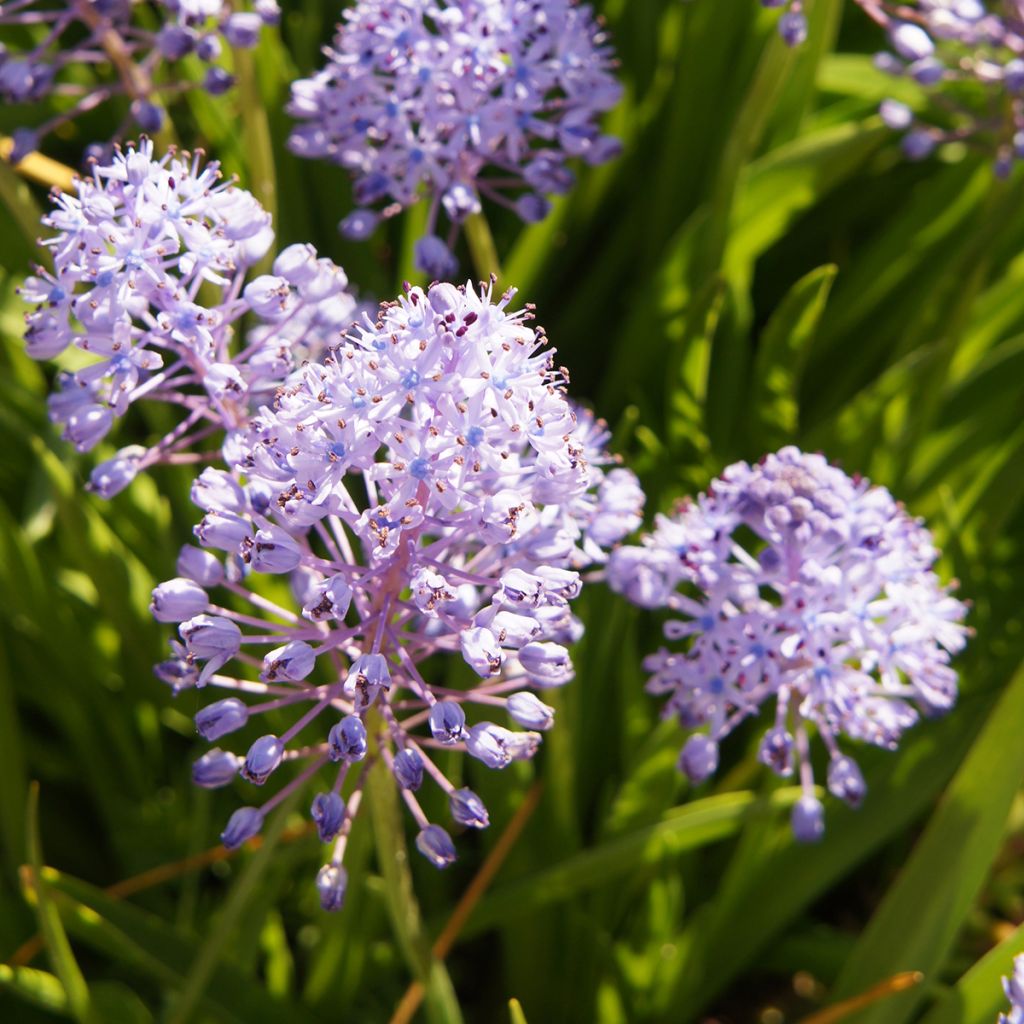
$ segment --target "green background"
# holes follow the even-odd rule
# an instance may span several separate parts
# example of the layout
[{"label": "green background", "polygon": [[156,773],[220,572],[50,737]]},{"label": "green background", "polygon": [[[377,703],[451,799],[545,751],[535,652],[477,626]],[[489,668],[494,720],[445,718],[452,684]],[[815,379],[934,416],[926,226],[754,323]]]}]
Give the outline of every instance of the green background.
[{"label": "green background", "polygon": [[[1019,175],[997,182],[988,154],[957,145],[910,165],[875,111],[892,93],[924,110],[925,94],[874,72],[868,54],[883,41],[852,2],[808,0],[809,43],[789,52],[757,0],[610,0],[602,4],[619,56],[627,96],[608,122],[626,145],[620,160],[580,172],[580,184],[541,225],[493,219],[504,284],[518,285],[573,375],[573,393],[611,421],[616,447],[644,479],[651,514],[704,487],[727,463],[795,442],[887,486],[932,528],[943,551],[942,574],[959,578],[977,636],[959,662],[963,696],[948,718],[920,723],[895,753],[858,749],[871,791],[858,813],[828,801],[827,834],[820,846],[796,847],[787,826],[792,794],[756,765],[757,722],[729,742],[718,778],[694,791],[674,770],[682,735],[643,691],[642,655],[657,645],[658,624],[593,586],[578,604],[590,631],[578,649],[576,682],[557,694],[558,722],[535,763],[492,774],[478,765],[443,765],[481,792],[492,813],[488,832],[457,837],[460,862],[443,875],[413,857],[414,898],[392,850],[376,855],[396,835],[387,791],[357,820],[346,861],[351,881],[348,907],[333,917],[319,912],[313,880],[323,854],[294,807],[270,826],[265,845],[115,900],[103,888],[210,848],[244,788],[210,794],[190,786],[196,694],[173,700],[151,674],[171,634],[146,611],[152,584],[173,574],[174,556],[195,522],[187,470],[158,470],[107,504],[82,491],[94,456],[77,457],[46,422],[44,399],[54,371],[23,356],[17,283],[32,262],[43,194],[0,165],[0,836],[0,955],[8,957],[41,928],[46,946],[26,967],[0,966],[0,1020],[31,1024],[61,1016],[93,1021],[386,1021],[415,975],[428,983],[423,1021],[505,1021],[513,996],[530,1022],[790,1021],[912,969],[924,982],[847,1019],[878,1024],[988,1022],[1006,1005],[998,980],[1024,945],[1022,892],[1024,660],[1024,216]],[[267,32],[240,90],[215,100],[196,92],[172,111],[180,139],[204,147],[275,207],[280,244],[309,240],[344,266],[361,295],[387,299],[408,277],[421,209],[393,221],[367,245],[342,242],[333,226],[351,207],[349,185],[338,168],[296,160],[285,150],[287,82],[315,67],[334,20],[332,4],[286,3],[281,34]],[[536,779],[543,785],[539,805],[442,967],[426,950]],[[48,148],[68,162],[117,120],[107,108]],[[157,435],[162,412],[132,412],[117,442]],[[4,107],[0,126],[9,133],[32,112]],[[27,810],[30,779],[39,781],[38,815]]]}]

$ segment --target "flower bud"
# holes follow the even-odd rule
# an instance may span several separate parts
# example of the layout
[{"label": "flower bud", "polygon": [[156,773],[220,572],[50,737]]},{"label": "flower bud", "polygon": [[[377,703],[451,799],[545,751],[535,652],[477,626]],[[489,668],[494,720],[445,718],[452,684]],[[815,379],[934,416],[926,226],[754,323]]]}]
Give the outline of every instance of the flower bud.
[{"label": "flower bud", "polygon": [[493,633],[488,629],[481,627],[475,627],[461,632],[460,643],[464,660],[482,677],[492,676],[500,671],[504,656]]},{"label": "flower bud", "polygon": [[302,550],[292,536],[282,529],[274,527],[257,531],[249,556],[253,570],[261,573],[279,574],[293,571],[299,564],[302,557]]},{"label": "flower bud", "polygon": [[837,756],[832,758],[829,765],[827,782],[829,791],[835,796],[854,808],[860,805],[866,793],[866,784],[858,765],[849,756]]},{"label": "flower bud", "polygon": [[397,781],[402,788],[414,791],[418,790],[422,784],[424,768],[423,761],[418,752],[410,747],[397,753],[394,758],[393,767],[393,772]]},{"label": "flower bud", "polygon": [[197,731],[206,740],[213,741],[241,728],[247,723],[249,715],[248,707],[241,700],[232,697],[216,701],[197,712],[194,719]]},{"label": "flower bud", "polygon": [[467,752],[492,769],[504,769],[513,759],[507,742],[516,735],[490,722],[484,722],[471,727],[465,740]]},{"label": "flower bud", "polygon": [[429,725],[434,739],[445,744],[454,744],[463,738],[466,718],[465,713],[461,705],[451,700],[445,700],[435,703],[431,708],[429,714]]},{"label": "flower bud", "polygon": [[454,862],[456,858],[454,845],[450,837],[439,825],[429,825],[417,835],[416,846],[420,853],[439,869],[445,868]]},{"label": "flower bud", "polygon": [[890,33],[890,40],[894,48],[900,56],[909,61],[915,61],[932,56],[934,52],[934,44],[925,30],[919,26],[911,23],[899,23],[893,27]]},{"label": "flower bud", "polygon": [[430,277],[437,280],[443,280],[451,278],[458,271],[458,263],[448,246],[437,235],[428,235],[418,239],[414,246],[414,257],[416,267]]},{"label": "flower bud", "polygon": [[386,690],[390,688],[391,677],[385,656],[378,654],[365,654],[360,656],[353,662],[345,682],[343,691],[346,697],[354,701],[357,710],[362,710],[372,705],[381,690]]},{"label": "flower bud", "polygon": [[263,785],[268,777],[279,765],[282,759],[284,751],[284,745],[279,738],[273,735],[266,735],[256,740],[249,749],[241,773],[242,777],[257,785]]},{"label": "flower bud", "polygon": [[792,736],[785,728],[777,727],[768,731],[762,739],[758,753],[758,760],[782,777],[789,777],[793,771],[793,753],[794,741]]},{"label": "flower bud", "polygon": [[347,874],[344,868],[340,865],[329,864],[322,867],[317,875],[316,884],[322,909],[331,912],[341,910],[344,904],[347,887]]},{"label": "flower bud", "polygon": [[136,477],[141,458],[145,453],[145,449],[134,445],[122,449],[115,456],[100,463],[91,472],[87,489],[105,499],[110,499],[128,486]]},{"label": "flower bud", "polygon": [[197,681],[198,686],[204,686],[211,675],[237,654],[241,645],[242,633],[235,623],[225,618],[201,614],[181,624],[179,634],[185,642],[188,653],[193,658],[207,661]]},{"label": "flower bud", "polygon": [[258,41],[263,22],[259,14],[251,12],[236,12],[229,15],[222,25],[222,31],[225,38],[231,46],[242,49],[249,49],[255,46]]},{"label": "flower bud", "polygon": [[228,784],[238,775],[239,759],[235,754],[214,747],[203,755],[193,763],[192,772],[193,783],[200,787],[210,789],[219,788]]},{"label": "flower bud", "polygon": [[231,553],[237,552],[242,544],[251,541],[252,526],[246,519],[229,512],[209,512],[194,528],[193,533],[204,547],[213,548]]},{"label": "flower bud", "polygon": [[314,622],[325,621],[329,619],[344,619],[352,600],[352,591],[345,577],[340,574],[324,580],[312,589],[312,595],[303,607],[303,615]]},{"label": "flower bud", "polygon": [[249,839],[258,834],[263,825],[263,814],[258,808],[250,807],[242,807],[235,811],[230,818],[227,825],[220,838],[224,846],[230,850],[236,849]]},{"label": "flower bud", "polygon": [[224,575],[223,565],[217,557],[210,553],[192,545],[184,545],[179,554],[176,566],[179,576],[193,580],[202,587],[206,588],[218,585],[223,581]]},{"label": "flower bud", "polygon": [[379,216],[369,210],[360,209],[352,212],[340,221],[338,227],[339,232],[343,237],[355,241],[364,241],[372,235],[376,228],[379,221]]},{"label": "flower bud", "polygon": [[575,674],[571,658],[567,649],[559,644],[548,642],[531,642],[522,648],[518,653],[519,662],[536,685],[547,687],[561,686],[573,679]]},{"label": "flower bud", "polygon": [[312,803],[310,814],[317,827],[321,842],[329,842],[335,838],[340,830],[345,820],[346,810],[345,804],[340,795],[334,792],[318,793]]},{"label": "flower bud", "polygon": [[808,25],[806,17],[801,12],[789,11],[780,18],[778,28],[781,37],[788,47],[797,47],[804,43],[808,36]]},{"label": "flower bud", "polygon": [[803,843],[814,843],[820,841],[824,834],[824,808],[820,800],[812,796],[804,796],[794,805],[791,816],[792,830],[797,841]]},{"label": "flower bud", "polygon": [[460,825],[481,829],[489,826],[489,818],[487,810],[482,800],[471,790],[467,788],[462,788],[452,792],[449,798],[452,817]]},{"label": "flower bud", "polygon": [[303,641],[293,641],[270,652],[265,656],[260,679],[266,682],[272,682],[281,679],[297,682],[306,678],[313,670],[316,660],[316,653],[310,645]]},{"label": "flower bud", "polygon": [[718,766],[718,745],[709,737],[701,732],[689,737],[682,749],[679,759],[679,768],[695,784],[700,784],[715,772]]},{"label": "flower bud", "polygon": [[523,691],[509,695],[506,706],[509,715],[519,724],[531,729],[549,730],[554,722],[555,710],[541,701],[533,694],[527,691]]},{"label": "flower bud", "polygon": [[364,724],[358,717],[350,715],[345,717],[331,728],[328,738],[328,754],[331,760],[336,762],[340,761],[357,762],[365,758],[367,751],[367,734]]},{"label": "flower bud", "polygon": [[150,612],[157,621],[165,623],[179,623],[201,614],[209,606],[209,598],[204,589],[191,580],[179,577],[159,584],[153,591],[150,606]]}]

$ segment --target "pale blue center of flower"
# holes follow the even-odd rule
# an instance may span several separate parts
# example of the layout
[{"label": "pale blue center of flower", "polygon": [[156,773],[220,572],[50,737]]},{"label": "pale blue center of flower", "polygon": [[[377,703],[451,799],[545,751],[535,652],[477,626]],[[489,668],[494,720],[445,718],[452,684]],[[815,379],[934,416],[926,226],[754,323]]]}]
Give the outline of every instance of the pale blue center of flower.
[{"label": "pale blue center of flower", "polygon": [[430,470],[428,461],[422,457],[418,457],[412,461],[409,467],[409,471],[412,476],[417,479],[422,480],[428,477]]},{"label": "pale blue center of flower", "polygon": [[125,265],[130,269],[138,269],[142,267],[144,262],[144,255],[139,249],[132,249],[125,257]]},{"label": "pale blue center of flower", "polygon": [[483,439],[484,435],[484,429],[478,426],[472,426],[467,433],[467,441],[469,445],[475,447],[479,445]]},{"label": "pale blue center of flower", "polygon": [[420,375],[415,369],[409,369],[402,378],[402,386],[407,389],[411,389],[416,387],[420,383],[421,379]]},{"label": "pale blue center of flower", "polygon": [[330,454],[339,459],[343,459],[346,455],[347,449],[345,444],[339,441],[331,445],[329,450]]},{"label": "pale blue center of flower", "polygon": [[95,280],[98,287],[107,287],[113,282],[114,278],[113,272],[109,270],[104,270],[98,274]]},{"label": "pale blue center of flower", "polygon": [[721,694],[724,688],[724,683],[721,677],[716,676],[709,681],[708,687],[710,692],[716,695]]},{"label": "pale blue center of flower", "polygon": [[700,626],[703,631],[709,631],[714,627],[715,621],[714,616],[709,614],[701,617],[700,622]]},{"label": "pale blue center of flower", "polygon": [[59,285],[55,285],[50,291],[48,297],[48,301],[53,304],[61,303],[66,298],[67,294],[65,290]]}]

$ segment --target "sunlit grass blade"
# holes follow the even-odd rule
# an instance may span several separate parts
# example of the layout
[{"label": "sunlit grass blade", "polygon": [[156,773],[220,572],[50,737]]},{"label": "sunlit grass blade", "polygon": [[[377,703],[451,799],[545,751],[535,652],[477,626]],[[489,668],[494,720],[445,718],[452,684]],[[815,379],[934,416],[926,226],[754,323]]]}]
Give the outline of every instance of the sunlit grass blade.
[{"label": "sunlit grass blade", "polygon": [[1019,724],[1024,718],[1024,665],[1010,683],[950,785],[909,860],[875,912],[837,983],[835,998],[844,999],[899,970],[922,971],[928,980],[926,986],[903,994],[856,1018],[863,1024],[900,1024],[909,1020],[943,962],[990,869],[1002,839],[1010,805],[1024,777],[1024,745],[1019,743]]},{"label": "sunlit grass blade", "polygon": [[81,1024],[95,1024],[88,985],[76,960],[59,914],[50,896],[49,889],[42,872],[43,864],[41,842],[39,832],[39,783],[33,783],[29,788],[26,832],[28,839],[28,864],[23,873],[23,888],[28,899],[34,904],[41,934],[50,961],[65,993],[68,1012]]}]

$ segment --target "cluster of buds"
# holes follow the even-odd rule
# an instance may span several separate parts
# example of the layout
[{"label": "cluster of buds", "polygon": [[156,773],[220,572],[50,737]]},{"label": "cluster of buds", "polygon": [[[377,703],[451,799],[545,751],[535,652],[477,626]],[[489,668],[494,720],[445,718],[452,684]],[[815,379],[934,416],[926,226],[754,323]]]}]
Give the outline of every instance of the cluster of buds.
[{"label": "cluster of buds", "polygon": [[[1024,6],[1016,0],[871,0],[853,1],[886,32],[890,48],[875,55],[875,66],[890,75],[909,79],[928,90],[932,110],[921,117],[904,102],[890,98],[882,102],[879,112],[886,126],[900,133],[903,152],[911,160],[923,160],[944,142],[968,142],[993,155],[995,174],[1007,177],[1017,159],[1024,157]],[[765,7],[786,7],[778,28],[789,45],[798,45],[806,39],[807,26],[799,0],[761,0]]]},{"label": "cluster of buds", "polygon": [[[464,0],[455,4],[430,0],[361,0],[345,12],[324,68],[313,77],[293,84],[289,111],[299,122],[290,139],[291,150],[302,156],[332,160],[353,174],[357,210],[342,221],[340,229],[349,239],[368,239],[380,221],[426,196],[429,203],[425,233],[416,244],[417,266],[431,277],[450,280],[458,269],[453,249],[462,221],[481,210],[482,198],[510,208],[527,223],[544,219],[549,209],[547,195],[569,191],[575,179],[566,162],[575,157],[596,165],[618,153],[618,141],[599,133],[598,117],[617,103],[621,89],[611,72],[614,62],[604,34],[589,8],[569,0]],[[451,225],[444,238],[438,225],[442,213]]]},{"label": "cluster of buds", "polygon": [[[71,97],[72,102],[42,124],[16,131],[11,159],[17,160],[38,147],[42,139],[60,126],[118,96],[130,100],[129,115],[114,137],[121,136],[132,127],[153,134],[163,127],[165,103],[195,85],[175,72],[174,65],[189,54],[208,64],[200,87],[214,95],[227,91],[234,79],[218,62],[225,46],[242,49],[256,46],[262,26],[278,23],[280,13],[276,0],[255,0],[250,10],[240,10],[228,0],[154,0],[153,4],[130,0],[68,0],[59,4],[46,0],[15,0],[0,6],[0,26],[43,30],[28,49],[16,51],[0,46],[0,98],[12,103],[37,103],[48,96]],[[68,75],[63,72],[85,66],[96,76],[96,82],[82,84],[80,75]],[[147,27],[153,17],[161,23],[157,31]],[[153,8],[144,19],[138,12],[145,7]]]},{"label": "cluster of buds", "polygon": [[824,831],[824,808],[816,795],[809,751],[812,726],[829,752],[828,791],[856,807],[867,789],[858,765],[837,744],[841,735],[893,750],[920,714],[933,715],[947,711],[955,701],[958,681],[949,659],[964,646],[966,607],[941,585],[932,569],[937,556],[930,534],[881,488],[847,475],[821,457],[787,447],[752,467],[743,462],[730,466],[696,502],[686,501],[672,517],[661,516],[641,546],[618,547],[606,566],[610,585],[642,607],[667,609],[674,615],[663,627],[673,646],[648,657],[649,691],[669,698],[664,712],[695,732],[682,747],[680,769],[697,784],[717,770],[720,741],[765,705],[774,706],[773,722],[761,741],[759,759],[783,778],[798,770],[803,793],[791,819],[797,839],[814,842]]}]

